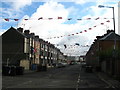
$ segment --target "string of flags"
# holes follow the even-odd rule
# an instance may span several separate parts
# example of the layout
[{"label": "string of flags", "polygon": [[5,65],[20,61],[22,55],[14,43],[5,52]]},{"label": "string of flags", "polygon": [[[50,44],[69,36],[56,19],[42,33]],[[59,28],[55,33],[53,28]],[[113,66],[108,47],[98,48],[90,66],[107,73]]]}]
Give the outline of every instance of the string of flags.
[{"label": "string of flags", "polygon": [[[89,31],[92,30],[94,28],[95,28],[99,25],[95,25],[92,27],[88,28],[88,30],[84,30],[76,33],[74,33],[67,35],[60,36],[50,37],[46,39],[52,39],[59,38],[67,36],[72,36],[86,32],[88,32],[89,29]],[[100,23],[100,25],[104,25],[106,23],[101,22],[103,23]],[[108,23],[111,21],[109,20],[105,21]]]},{"label": "string of flags", "polygon": [[[51,18],[52,17],[48,18],[41,17],[39,18],[34,18],[28,19],[26,18],[22,20],[28,21],[26,20],[57,20],[55,19],[59,20],[64,19],[63,17]],[[83,19],[79,18],[75,19],[71,18],[67,18],[68,21],[73,20],[92,20],[105,19],[113,19],[111,18],[102,18],[99,17],[95,18],[87,18]],[[11,20],[18,21],[22,19],[15,18],[16,19],[10,18],[4,18],[5,21],[9,21]]]},{"label": "string of flags", "polygon": [[60,46],[63,45],[65,49],[68,48],[77,48],[74,46],[81,47],[90,47],[90,45],[81,45],[78,43],[76,43],[73,45],[61,44],[56,44],[56,46]]}]

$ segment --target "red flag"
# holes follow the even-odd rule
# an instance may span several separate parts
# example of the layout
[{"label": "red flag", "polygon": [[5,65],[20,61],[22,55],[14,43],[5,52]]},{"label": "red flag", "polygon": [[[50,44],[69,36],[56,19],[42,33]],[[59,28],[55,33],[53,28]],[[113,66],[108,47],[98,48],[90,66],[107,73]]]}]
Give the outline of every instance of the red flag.
[{"label": "red flag", "polygon": [[68,20],[71,20],[73,18],[68,18]]},{"label": "red flag", "polygon": [[89,28],[90,31],[92,28]]},{"label": "red flag", "polygon": [[34,51],[34,53],[38,51],[36,49],[32,50]]},{"label": "red flag", "polygon": [[109,20],[105,22],[110,22],[110,20]]},{"label": "red flag", "polygon": [[58,17],[58,19],[62,19],[62,17]]},{"label": "red flag", "polygon": [[49,18],[47,19],[52,20],[54,18]]},{"label": "red flag", "polygon": [[39,19],[38,17],[38,20],[43,19],[41,16]]},{"label": "red flag", "polygon": [[101,23],[101,25],[104,25],[104,23]]},{"label": "red flag", "polygon": [[76,19],[79,20],[83,20],[81,19]]},{"label": "red flag", "polygon": [[27,20],[29,19],[25,19],[23,20]]},{"label": "red flag", "polygon": [[8,21],[10,20],[7,18],[3,20]]},{"label": "red flag", "polygon": [[18,21],[20,19],[15,19],[13,20]]},{"label": "red flag", "polygon": [[72,35],[74,35],[73,33]]},{"label": "red flag", "polygon": [[87,30],[84,30],[84,32],[87,32]]},{"label": "red flag", "polygon": [[87,20],[90,20],[92,18],[87,18]]},{"label": "red flag", "polygon": [[100,19],[99,18],[99,17],[95,19],[96,20]]},{"label": "red flag", "polygon": [[82,33],[82,32],[83,31],[79,32]]}]

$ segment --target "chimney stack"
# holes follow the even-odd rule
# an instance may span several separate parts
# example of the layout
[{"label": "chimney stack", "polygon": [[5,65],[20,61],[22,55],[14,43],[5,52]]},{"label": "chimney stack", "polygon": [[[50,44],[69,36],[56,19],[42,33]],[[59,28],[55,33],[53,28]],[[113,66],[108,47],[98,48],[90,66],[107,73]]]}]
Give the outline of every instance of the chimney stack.
[{"label": "chimney stack", "polygon": [[20,27],[16,29],[18,30],[18,31],[22,33],[23,33],[23,28]]},{"label": "chimney stack", "polygon": [[35,33],[31,33],[29,34],[33,37],[35,37]]},{"label": "chimney stack", "polygon": [[25,35],[29,35],[30,31],[29,30],[25,30],[24,33]]},{"label": "chimney stack", "polygon": [[34,37],[37,39],[39,39],[39,36],[37,35]]}]

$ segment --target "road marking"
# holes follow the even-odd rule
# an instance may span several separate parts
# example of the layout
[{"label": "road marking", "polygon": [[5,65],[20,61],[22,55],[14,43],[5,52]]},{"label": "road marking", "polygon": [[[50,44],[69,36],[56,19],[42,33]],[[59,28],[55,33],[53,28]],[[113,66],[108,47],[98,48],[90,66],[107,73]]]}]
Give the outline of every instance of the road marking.
[{"label": "road marking", "polygon": [[99,75],[98,75],[100,79],[109,85],[108,87],[116,88],[113,86],[113,85],[104,79]]},{"label": "road marking", "polygon": [[78,90],[79,85],[80,81],[80,72],[79,74],[77,82],[76,89],[77,90]]}]

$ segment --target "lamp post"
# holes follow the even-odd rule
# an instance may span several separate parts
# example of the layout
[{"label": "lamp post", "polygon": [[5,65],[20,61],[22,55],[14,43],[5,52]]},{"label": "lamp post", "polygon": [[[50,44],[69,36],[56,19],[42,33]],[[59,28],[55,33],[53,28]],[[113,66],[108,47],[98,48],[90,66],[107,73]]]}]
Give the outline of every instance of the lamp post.
[{"label": "lamp post", "polygon": [[99,5],[98,7],[101,8],[112,8],[113,10],[113,22],[114,32],[115,34],[115,18],[114,11],[114,7],[108,6]]},{"label": "lamp post", "polygon": [[115,37],[114,42],[114,51],[116,48],[116,42],[115,29],[115,18],[114,11],[114,7],[108,6],[99,5],[98,7],[101,8],[112,8],[113,10],[113,21],[114,33],[114,39]]}]

